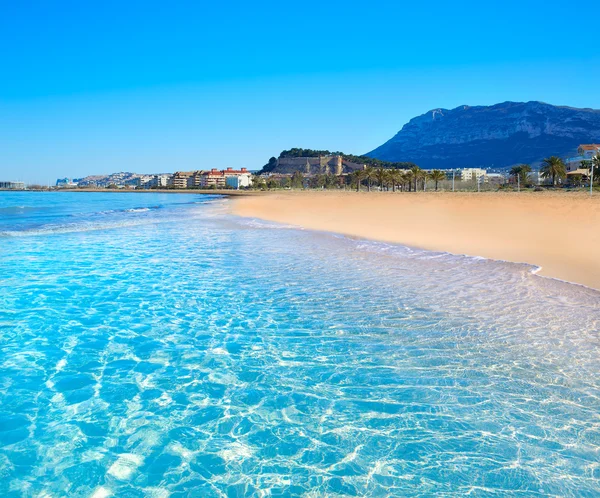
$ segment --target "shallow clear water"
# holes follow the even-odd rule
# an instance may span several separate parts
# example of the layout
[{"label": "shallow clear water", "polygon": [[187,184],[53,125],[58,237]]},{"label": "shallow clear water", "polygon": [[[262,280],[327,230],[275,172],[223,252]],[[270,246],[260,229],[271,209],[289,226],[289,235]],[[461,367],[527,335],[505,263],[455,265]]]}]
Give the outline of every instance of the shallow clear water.
[{"label": "shallow clear water", "polygon": [[598,496],[600,492],[600,294],[586,288],[538,277],[526,266],[428,252],[289,228],[227,215],[226,200],[201,195],[0,193],[0,496],[152,497],[235,496]]}]

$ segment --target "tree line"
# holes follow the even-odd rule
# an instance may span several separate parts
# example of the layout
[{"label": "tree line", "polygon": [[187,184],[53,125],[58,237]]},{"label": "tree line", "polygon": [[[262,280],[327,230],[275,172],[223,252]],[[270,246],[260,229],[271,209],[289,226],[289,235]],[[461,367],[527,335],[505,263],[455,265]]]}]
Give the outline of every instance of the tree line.
[{"label": "tree line", "polygon": [[[550,156],[542,161],[540,171],[540,175],[544,178],[550,179],[554,187],[560,181],[567,179],[567,167],[563,160],[557,156]],[[532,170],[531,166],[527,164],[522,164],[513,167],[510,171],[510,175],[522,185],[525,186],[532,185],[530,174]],[[596,183],[600,183],[600,152],[590,160],[581,161],[580,169],[587,170],[589,175],[593,167],[594,178]],[[573,175],[573,183],[581,183],[582,179],[582,175]]]},{"label": "tree line", "polygon": [[[424,171],[418,166],[411,163],[393,163],[369,159],[371,163],[375,161],[381,165],[375,168],[369,164],[363,169],[356,170],[352,174],[338,177],[332,174],[319,174],[306,177],[298,170],[290,177],[286,177],[279,180],[272,178],[263,178],[257,175],[253,181],[253,187],[269,189],[280,188],[337,188],[349,186],[359,191],[365,186],[369,192],[374,187],[384,190],[416,191],[426,189],[428,181],[433,181],[436,192],[440,182],[446,179],[446,172],[442,170]],[[557,156],[550,156],[542,161],[540,177],[550,179],[553,187],[567,178],[567,168],[563,160]],[[531,178],[532,168],[527,164],[520,164],[510,169],[510,175],[524,187],[531,186],[533,182]],[[280,157],[314,157],[320,155],[343,155],[342,153],[323,150],[301,149],[295,148],[288,151],[283,151]],[[600,184],[600,152],[589,161],[581,161],[580,169],[588,170],[588,175],[593,167],[595,184]],[[269,167],[274,168],[277,163],[277,159],[273,157],[270,161],[258,174],[272,171]],[[573,184],[582,183],[582,175],[571,175]],[[343,156],[353,162],[366,156]]]},{"label": "tree line", "polygon": [[351,175],[338,176],[331,174],[319,174],[305,177],[301,171],[296,171],[292,176],[279,179],[271,177],[264,177],[257,175],[253,178],[253,188],[262,189],[289,188],[339,188],[348,186],[359,191],[365,186],[369,192],[376,185],[380,190],[403,191],[409,191],[426,190],[427,181],[433,181],[435,190],[437,191],[439,182],[446,179],[446,173],[440,170],[434,170],[428,173],[416,165],[409,169],[387,168],[375,168],[368,166],[364,169],[356,170]]}]

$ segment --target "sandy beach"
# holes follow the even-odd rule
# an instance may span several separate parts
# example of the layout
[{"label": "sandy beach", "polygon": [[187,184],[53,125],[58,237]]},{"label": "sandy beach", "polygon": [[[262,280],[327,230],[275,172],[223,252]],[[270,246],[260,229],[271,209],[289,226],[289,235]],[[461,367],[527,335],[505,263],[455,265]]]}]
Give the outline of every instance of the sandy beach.
[{"label": "sandy beach", "polygon": [[233,212],[237,215],[296,225],[306,228],[395,243],[426,249],[530,264],[542,267],[540,274],[600,289],[600,194],[592,198],[582,192],[472,193],[384,193],[326,192],[298,192],[270,193],[260,196],[236,198],[233,202]]}]

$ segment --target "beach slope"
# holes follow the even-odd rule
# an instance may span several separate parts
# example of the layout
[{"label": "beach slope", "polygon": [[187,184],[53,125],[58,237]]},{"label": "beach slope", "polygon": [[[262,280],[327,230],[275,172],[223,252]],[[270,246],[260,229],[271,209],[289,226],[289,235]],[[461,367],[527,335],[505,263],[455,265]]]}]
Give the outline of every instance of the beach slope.
[{"label": "beach slope", "polygon": [[542,267],[540,274],[600,289],[600,195],[592,198],[584,193],[561,192],[495,193],[400,193],[312,192],[267,193],[261,196],[238,198],[233,201],[233,214],[300,226],[306,228],[395,243],[426,249],[530,264]]}]

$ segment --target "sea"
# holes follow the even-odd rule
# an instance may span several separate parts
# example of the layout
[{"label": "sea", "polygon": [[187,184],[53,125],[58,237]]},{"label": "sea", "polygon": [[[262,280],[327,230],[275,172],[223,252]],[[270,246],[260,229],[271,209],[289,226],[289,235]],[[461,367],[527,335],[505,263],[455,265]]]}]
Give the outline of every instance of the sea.
[{"label": "sea", "polygon": [[0,497],[336,497],[513,496],[600,497],[600,293],[585,287],[541,277],[532,266],[420,250],[239,217],[230,214],[228,198],[201,194],[1,192],[0,197]]}]

